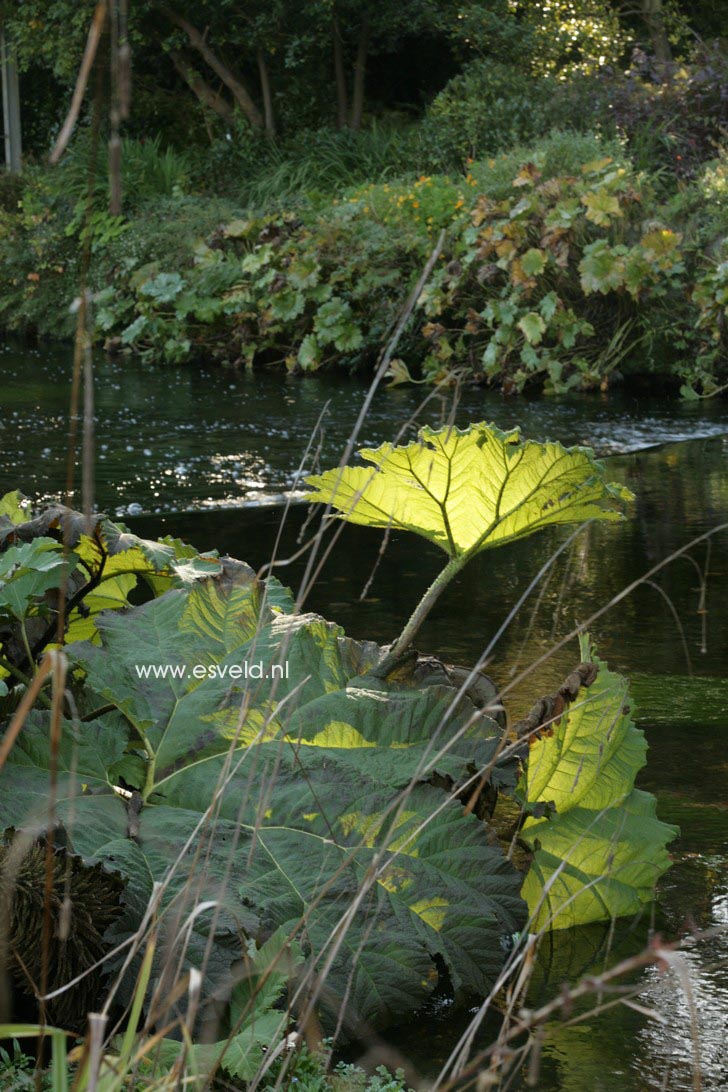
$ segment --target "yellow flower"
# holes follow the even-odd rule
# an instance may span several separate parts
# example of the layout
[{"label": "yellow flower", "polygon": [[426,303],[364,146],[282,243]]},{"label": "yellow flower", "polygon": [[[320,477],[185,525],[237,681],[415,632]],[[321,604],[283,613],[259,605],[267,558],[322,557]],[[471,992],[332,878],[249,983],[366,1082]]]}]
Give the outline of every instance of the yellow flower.
[{"label": "yellow flower", "polygon": [[455,209],[459,209],[459,208],[463,207],[464,203],[463,197],[459,197],[458,201],[455,204]]},{"label": "yellow flower", "polygon": [[413,208],[419,208],[419,202],[415,200],[414,202],[413,200]]}]

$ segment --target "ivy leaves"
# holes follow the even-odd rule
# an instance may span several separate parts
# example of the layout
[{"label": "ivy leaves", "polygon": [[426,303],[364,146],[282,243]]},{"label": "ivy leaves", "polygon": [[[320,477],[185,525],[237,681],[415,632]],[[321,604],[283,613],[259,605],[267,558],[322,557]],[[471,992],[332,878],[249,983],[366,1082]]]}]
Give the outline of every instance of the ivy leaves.
[{"label": "ivy leaves", "polygon": [[306,479],[314,490],[308,500],[332,505],[347,521],[364,525],[413,531],[435,543],[455,560],[524,536],[549,525],[594,519],[621,519],[614,502],[629,500],[631,494],[621,486],[604,483],[601,467],[586,449],[566,448],[556,443],[520,442],[518,431],[505,432],[481,422],[462,431],[456,428],[421,429],[418,440],[400,448],[387,443],[374,450],[360,450],[360,456],[375,468],[348,468],[332,470]]}]

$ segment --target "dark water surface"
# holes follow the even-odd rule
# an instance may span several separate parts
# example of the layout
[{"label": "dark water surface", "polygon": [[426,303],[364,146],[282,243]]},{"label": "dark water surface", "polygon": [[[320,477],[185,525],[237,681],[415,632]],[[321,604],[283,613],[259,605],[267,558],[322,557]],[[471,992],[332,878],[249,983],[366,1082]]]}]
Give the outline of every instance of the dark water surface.
[{"label": "dark water surface", "polygon": [[[171,511],[274,500],[296,485],[296,472],[325,405],[321,459],[324,467],[336,462],[358,414],[364,393],[363,381],[341,375],[293,379],[280,372],[248,374],[220,368],[174,368],[143,364],[135,358],[96,359],[97,502],[111,514]],[[714,401],[681,403],[663,393],[639,398],[617,390],[608,395],[579,395],[564,399],[505,399],[496,393],[473,389],[463,392],[456,413],[456,424],[490,419],[504,429],[519,425],[526,436],[589,444],[602,453],[632,451],[654,443],[728,433],[728,402]],[[39,498],[57,498],[65,486],[71,358],[67,348],[21,351],[0,346],[0,463],[5,484]],[[429,395],[422,386],[379,390],[360,436],[363,446],[393,440]],[[420,423],[440,424],[449,417],[454,395],[450,391],[432,396],[418,418]],[[306,460],[306,469],[312,469],[313,455]]]},{"label": "dark water surface", "polygon": [[[132,360],[97,367],[97,502],[107,512],[147,512],[126,522],[148,537],[173,532],[203,549],[215,547],[260,567],[270,559],[283,508],[238,504],[247,500],[270,501],[296,484],[296,469],[322,407],[329,401],[321,464],[336,463],[365,393],[363,383],[347,379],[296,381],[276,376],[150,368]],[[651,750],[638,784],[657,794],[659,816],[683,830],[672,848],[675,864],[661,885],[653,923],[667,938],[682,934],[692,922],[703,928],[728,924],[728,533],[723,531],[666,566],[590,627],[602,657],[629,675]],[[728,404],[712,402],[688,405],[621,394],[563,400],[507,401],[478,390],[462,395],[456,420],[491,419],[503,427],[520,424],[526,435],[592,444],[609,457],[610,477],[626,482],[637,495],[626,523],[584,529],[507,628],[495,648],[489,671],[504,686],[650,568],[728,518],[728,434]],[[546,1092],[633,1092],[693,1089],[690,1011],[676,977],[651,969],[643,973],[640,1003],[661,1019],[620,1006],[566,1028],[559,1020],[545,1025],[538,1088]],[[304,605],[340,622],[352,636],[391,641],[441,564],[441,554],[413,537],[393,535],[363,600],[359,598],[380,555],[381,532],[345,526]],[[70,354],[0,353],[3,383],[0,413],[3,489],[19,487],[34,499],[54,497],[63,489]],[[445,595],[421,635],[420,648],[467,665],[477,658],[552,550],[566,537],[561,530],[481,555]],[[650,921],[555,933],[542,948],[527,1003],[534,1007],[555,996],[563,979],[599,971],[643,947]],[[728,1089],[728,935],[724,933],[687,952],[701,1035],[702,1089]],[[416,1022],[391,1037],[425,1074],[435,1074],[471,1018],[441,999]],[[580,657],[573,639],[513,687],[507,698],[510,715],[519,716],[540,695],[555,688]],[[416,410],[423,391],[399,389],[379,392],[361,438],[369,444],[392,438]],[[298,503],[289,510],[278,557],[294,554],[308,509]],[[446,418],[452,395],[435,397],[419,419],[434,423]],[[298,588],[304,560],[276,569],[281,580]],[[489,1025],[476,1042],[488,1043]]]}]

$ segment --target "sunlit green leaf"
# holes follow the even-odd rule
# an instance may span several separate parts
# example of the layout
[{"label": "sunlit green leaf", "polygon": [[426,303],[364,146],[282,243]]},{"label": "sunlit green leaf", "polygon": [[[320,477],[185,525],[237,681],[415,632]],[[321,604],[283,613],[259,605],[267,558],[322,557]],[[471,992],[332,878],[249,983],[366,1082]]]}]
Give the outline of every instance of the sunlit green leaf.
[{"label": "sunlit green leaf", "polygon": [[546,815],[526,818],[521,831],[523,840],[535,851],[522,891],[533,917],[531,928],[562,928],[635,913],[653,897],[655,884],[670,862],[666,847],[678,831],[656,819],[654,796],[634,788],[635,776],[646,760],[647,741],[631,720],[627,681],[593,658],[600,665],[597,677],[590,687],[582,687],[566,714],[530,745],[527,766],[518,789],[528,811],[548,804]]},{"label": "sunlit green leaf", "polygon": [[546,325],[542,316],[537,312],[532,311],[525,314],[519,321],[517,325],[524,335],[527,341],[531,345],[538,344],[541,340],[546,329]]},{"label": "sunlit green leaf", "polygon": [[5,524],[15,525],[22,523],[27,517],[27,511],[28,503],[18,489],[4,495],[0,500],[0,525]]},{"label": "sunlit green leaf", "polygon": [[457,428],[421,429],[418,440],[400,448],[387,443],[374,450],[364,449],[358,454],[375,469],[345,467],[307,478],[314,490],[309,500],[333,505],[349,522],[378,527],[391,527],[413,531],[434,542],[454,558],[520,538],[551,524],[578,522],[593,518],[612,520],[621,518],[613,503],[632,496],[623,486],[605,483],[601,466],[586,448],[567,449],[557,443],[520,442],[519,431],[503,432],[492,425],[476,424],[463,431]]},{"label": "sunlit green leaf", "polygon": [[581,198],[582,203],[586,208],[586,218],[599,226],[605,226],[609,225],[613,217],[619,217],[623,215],[618,198],[612,194],[611,195],[605,187],[585,194]]}]

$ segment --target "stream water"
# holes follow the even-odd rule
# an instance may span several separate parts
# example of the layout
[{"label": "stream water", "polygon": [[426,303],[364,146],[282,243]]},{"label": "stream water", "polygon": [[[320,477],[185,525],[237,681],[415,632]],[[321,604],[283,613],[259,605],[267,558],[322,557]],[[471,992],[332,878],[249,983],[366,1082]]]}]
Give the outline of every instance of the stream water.
[{"label": "stream water", "polygon": [[[320,465],[336,463],[365,395],[363,382],[341,377],[296,381],[277,375],[148,367],[134,360],[98,360],[96,371],[96,504],[149,537],[172,532],[205,549],[215,547],[259,566],[269,561],[282,516],[281,496],[297,486],[297,467],[313,468],[316,459],[303,456],[313,429],[325,409]],[[725,529],[670,563],[596,621],[590,629],[604,659],[630,676],[650,754],[637,783],[657,794],[659,817],[682,828],[672,848],[675,865],[661,883],[656,907],[640,920],[555,933],[542,948],[527,1002],[534,1006],[554,996],[564,979],[596,972],[642,947],[651,923],[667,937],[728,922],[728,682],[728,533]],[[510,401],[478,390],[464,393],[455,409],[455,421],[494,420],[501,428],[519,424],[527,436],[589,443],[607,457],[610,476],[628,483],[637,496],[626,523],[591,527],[578,537],[512,621],[497,644],[489,670],[503,686],[634,581],[688,543],[728,520],[728,403],[680,403],[665,396],[602,396]],[[545,1028],[538,1088],[544,1092],[693,1090],[690,1010],[676,977],[651,969],[643,973],[640,1004],[664,1017],[662,1021],[620,1005],[568,1027],[555,1020]],[[440,564],[438,553],[412,537],[393,535],[381,560],[379,532],[345,526],[304,605],[340,622],[352,636],[390,641]],[[69,352],[1,351],[0,490],[19,487],[36,501],[58,496],[63,489],[68,431]],[[479,557],[442,600],[421,635],[420,646],[456,663],[473,663],[564,533],[554,531]],[[728,936],[724,933],[687,952],[700,1029],[702,1089],[728,1088]],[[471,1017],[442,996],[407,1027],[395,1029],[389,1037],[424,1075],[437,1073]],[[424,396],[420,387],[379,391],[360,437],[367,445],[394,438],[416,413]],[[541,694],[553,689],[578,660],[578,646],[571,640],[511,689],[508,712],[517,717]],[[308,509],[294,503],[284,523],[278,558],[294,554]],[[435,394],[417,417],[420,423],[448,420],[453,393]],[[303,560],[276,569],[280,579],[298,588]],[[476,1042],[487,1043],[494,1026],[486,1024]]]}]

